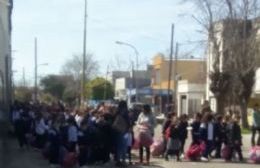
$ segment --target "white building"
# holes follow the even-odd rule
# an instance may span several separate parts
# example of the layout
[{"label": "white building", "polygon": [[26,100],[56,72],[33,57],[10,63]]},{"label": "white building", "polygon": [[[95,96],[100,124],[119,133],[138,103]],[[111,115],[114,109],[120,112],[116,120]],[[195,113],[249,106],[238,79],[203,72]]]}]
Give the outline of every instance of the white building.
[{"label": "white building", "polygon": [[[11,99],[10,94],[11,96],[11,20],[12,4],[12,0],[0,0],[0,111],[5,109],[7,108],[9,104]],[[0,117],[4,115],[0,112]]]},{"label": "white building", "polygon": [[178,110],[178,116],[182,115],[183,114],[192,115],[198,112],[200,112],[202,103],[205,98],[205,84],[191,83],[190,83],[186,80],[180,80],[182,81],[178,81],[177,94],[178,106],[177,104]]},{"label": "white building", "polygon": [[[115,97],[113,97],[117,100],[125,100],[129,103],[133,101],[136,101],[136,89],[135,85],[137,84],[138,95],[138,101],[142,101],[145,94],[143,91],[145,88],[150,87],[151,83],[151,79],[147,79],[139,78],[136,79],[130,78],[118,78],[120,79],[116,79],[115,86]],[[136,81],[135,80],[139,81],[136,84]]]},{"label": "white building", "polygon": [[[217,42],[219,46],[219,51],[220,55],[219,62],[219,69],[222,73],[224,69],[230,65],[224,63],[227,61],[229,58],[227,53],[227,55],[224,53],[228,51],[227,45],[229,38],[225,36],[228,35],[228,31],[230,27],[228,27],[228,25],[225,20],[218,22],[215,25],[215,32],[217,32],[216,36]],[[207,52],[207,72],[206,93],[206,98],[209,102],[212,110],[216,112],[217,106],[216,108],[217,104],[216,99],[213,93],[211,92],[210,87],[211,81],[209,77],[210,72],[214,71],[213,67],[214,61],[213,51],[212,53],[213,47],[212,42],[209,42]],[[256,80],[255,89],[253,94],[253,98],[255,95],[259,95],[260,91],[260,72],[259,68],[256,75]],[[253,27],[257,26],[260,22],[260,18],[256,18],[258,19],[249,20],[248,19],[247,24],[252,26]],[[259,66],[260,68],[260,61],[259,63],[260,57],[257,61],[257,66]],[[259,30],[256,38],[259,38],[260,32],[260,28]],[[241,24],[241,31],[243,27],[242,25],[244,24]],[[229,22],[229,20],[226,21]]]},{"label": "white building", "polygon": [[260,68],[258,68],[256,72],[256,79],[255,77],[256,81],[254,91],[254,95],[255,97],[259,97],[260,99]]}]

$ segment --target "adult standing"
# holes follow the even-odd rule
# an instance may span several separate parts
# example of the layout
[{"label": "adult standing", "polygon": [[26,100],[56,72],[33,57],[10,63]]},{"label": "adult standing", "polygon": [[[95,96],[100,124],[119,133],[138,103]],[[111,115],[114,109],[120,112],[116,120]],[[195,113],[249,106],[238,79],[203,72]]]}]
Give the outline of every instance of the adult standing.
[{"label": "adult standing", "polygon": [[[260,113],[259,106],[257,103],[254,107],[253,116],[252,115],[253,119],[252,130],[252,135],[251,140],[252,146],[259,145],[260,145]],[[255,138],[258,131],[257,145],[255,142]]]},{"label": "adult standing", "polygon": [[126,134],[129,128],[130,122],[129,124],[128,109],[126,101],[120,101],[118,107],[117,112],[116,112],[114,121],[112,125],[113,131],[114,129],[114,133],[116,140],[116,146],[115,144],[116,149],[115,154],[116,166],[122,166],[126,165],[125,161],[126,157],[127,147],[127,139],[125,138],[125,134]]},{"label": "adult standing", "polygon": [[[146,153],[146,160],[147,164],[149,164],[150,158],[150,147],[149,142],[143,142],[145,141],[149,141],[149,139],[150,137],[151,141],[154,134],[154,129],[156,125],[156,121],[154,116],[151,111],[151,107],[148,105],[144,105],[143,110],[142,114],[141,112],[140,114],[137,121],[137,124],[139,131],[140,146],[139,151],[140,162],[142,165],[143,161],[143,150],[145,147]],[[141,138],[147,136],[148,138]],[[141,136],[141,135],[145,135],[145,136]]]}]

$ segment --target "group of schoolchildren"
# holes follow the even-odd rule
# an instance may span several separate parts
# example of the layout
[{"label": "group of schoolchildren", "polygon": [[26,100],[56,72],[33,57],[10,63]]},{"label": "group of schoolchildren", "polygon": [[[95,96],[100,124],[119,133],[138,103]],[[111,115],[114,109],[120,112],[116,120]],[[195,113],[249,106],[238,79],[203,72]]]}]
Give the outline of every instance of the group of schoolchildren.
[{"label": "group of schoolchildren", "polygon": [[[88,109],[84,111],[75,110],[74,111],[67,108],[25,104],[16,104],[13,108],[12,119],[16,136],[21,147],[31,146],[41,151],[43,155],[47,158],[52,165],[63,164],[66,154],[73,153],[77,156],[77,161],[80,166],[99,163],[104,164],[113,159],[118,167],[126,166],[126,159],[128,159],[130,164],[132,163],[131,150],[138,140],[139,158],[141,164],[149,164],[151,152],[150,148],[153,141],[154,131],[156,124],[156,120],[149,105],[145,105],[142,111],[136,120],[133,111],[129,111],[125,101],[121,101],[117,106],[107,106],[102,103],[96,108]],[[241,130],[239,125],[240,117],[237,115],[214,115],[209,111],[195,114],[193,121],[189,124],[187,115],[183,115],[179,117],[174,113],[168,113],[162,127],[163,141],[163,154],[166,161],[168,161],[170,156],[176,156],[177,162],[185,157],[191,160],[209,161],[210,158],[223,158],[227,161],[232,161],[237,153],[239,161],[243,161],[243,157],[241,149],[242,143],[242,139]],[[185,143],[188,136],[188,129],[190,125],[192,141],[187,151],[185,151]],[[134,135],[133,127],[135,126],[139,132],[137,136]],[[146,153],[146,163],[143,162],[144,148]]]},{"label": "group of schoolchildren", "polygon": [[[198,113],[195,116],[191,125],[191,130],[192,142],[189,147],[187,151],[184,151],[185,142],[187,138],[188,133],[187,129],[189,125],[187,115],[183,115],[178,118],[174,113],[168,114],[167,118],[163,125],[163,133],[164,137],[165,151],[164,156],[167,161],[169,160],[168,155],[175,155],[178,161],[185,157],[188,159],[193,160],[209,161],[210,158],[222,158],[228,161],[232,161],[237,153],[239,161],[243,161],[243,157],[241,149],[242,143],[242,139],[241,130],[239,125],[240,117],[239,115],[224,115],[226,116],[218,115],[214,116],[211,112],[205,112],[204,114]],[[191,155],[188,153],[195,153]]]},{"label": "group of schoolchildren", "polygon": [[110,106],[105,106],[104,104],[100,104],[97,108],[89,109],[85,111],[78,111],[72,112],[68,109],[36,106],[25,104],[20,104],[13,106],[12,119],[14,127],[14,131],[21,148],[31,146],[40,151],[49,160],[50,164],[54,166],[64,163],[65,155],[73,153],[77,156],[77,161],[80,167],[87,164],[104,164],[108,162],[113,158],[117,165],[120,166],[126,161],[127,152],[131,163],[131,148],[126,148],[132,145],[133,132],[132,129],[133,123],[131,116],[127,108],[126,102],[121,102],[118,107]]}]

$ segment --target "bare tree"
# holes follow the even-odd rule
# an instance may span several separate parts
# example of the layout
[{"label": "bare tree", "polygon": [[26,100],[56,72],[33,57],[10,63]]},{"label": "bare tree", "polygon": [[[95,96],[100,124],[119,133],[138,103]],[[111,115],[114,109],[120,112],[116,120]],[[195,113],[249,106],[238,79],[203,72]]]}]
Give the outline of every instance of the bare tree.
[{"label": "bare tree", "polygon": [[[77,92],[76,95],[79,96],[80,96],[80,91],[82,72],[83,67],[82,56],[80,55],[74,55],[72,59],[68,60],[63,66],[61,70],[61,73],[65,75],[72,76],[73,76],[74,81],[68,87],[71,89],[69,90],[73,90]],[[94,59],[92,54],[87,54],[86,57],[86,75],[85,79],[88,80],[90,80],[95,77],[98,73],[99,66],[97,61],[95,60]]]},{"label": "bare tree", "polygon": [[208,35],[208,53],[213,59],[213,68],[209,75],[211,82],[210,88],[217,100],[217,108],[218,112],[223,113],[227,100],[232,100],[235,105],[237,102],[241,109],[242,123],[244,127],[248,127],[247,116],[247,105],[251,95],[255,81],[256,62],[259,51],[259,39],[258,34],[260,22],[259,19],[259,9],[260,5],[259,0],[193,0],[192,2],[196,4],[200,12],[200,16],[193,16],[206,31]]},{"label": "bare tree", "polygon": [[[66,75],[70,75],[74,77],[74,80],[79,80],[81,79],[82,71],[83,62],[82,61],[82,56],[80,55],[74,55],[72,59],[70,59],[64,64],[62,68],[61,73]],[[89,80],[97,75],[99,66],[97,61],[94,60],[92,54],[87,54],[86,57],[86,79]]]}]

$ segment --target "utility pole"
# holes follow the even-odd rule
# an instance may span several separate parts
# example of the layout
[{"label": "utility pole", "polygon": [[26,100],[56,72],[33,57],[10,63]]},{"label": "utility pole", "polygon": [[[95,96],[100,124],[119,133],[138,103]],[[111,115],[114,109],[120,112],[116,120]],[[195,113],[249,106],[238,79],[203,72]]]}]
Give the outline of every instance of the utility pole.
[{"label": "utility pole", "polygon": [[105,81],[104,85],[105,83],[104,94],[104,98],[102,99],[106,100],[107,96],[107,81],[109,70],[109,64],[107,67],[106,76]]},{"label": "utility pole", "polygon": [[34,99],[35,103],[36,102],[38,97],[36,96],[38,96],[37,79],[38,81],[37,76],[37,71],[38,67],[37,58],[37,38],[35,38],[34,43],[34,48],[35,46],[34,50],[35,62],[35,78],[34,76],[35,80],[34,83],[35,81],[34,96],[35,96]]},{"label": "utility pole", "polygon": [[139,102],[139,87],[138,77],[137,73],[138,75],[139,66],[139,62],[138,57],[139,59],[139,54],[135,48],[136,58],[136,69],[135,78],[135,82],[136,88],[135,86],[136,90],[136,102]]},{"label": "utility pole", "polygon": [[129,96],[130,97],[129,100],[129,104],[133,103],[132,102],[131,99],[132,101],[132,91],[134,87],[134,85],[136,85],[135,75],[134,68],[134,63],[135,62],[131,61],[131,69],[132,73],[131,78],[131,83],[130,81],[131,84]]},{"label": "utility pole", "polygon": [[139,57],[139,53],[137,49],[134,45],[124,42],[120,41],[116,41],[116,44],[123,45],[127,46],[133,49],[135,53],[136,57],[136,68],[135,83],[136,95],[135,102],[138,102],[139,101],[138,86],[139,83],[138,82],[137,76],[139,64],[138,61]]},{"label": "utility pole", "polygon": [[83,62],[82,73],[81,90],[81,107],[84,107],[85,95],[85,90],[86,74],[86,46],[87,30],[87,0],[85,0],[84,18],[84,29],[83,36],[84,34],[83,39]]},{"label": "utility pole", "polygon": [[179,43],[176,43],[175,55],[174,68],[174,89],[175,93],[174,102],[175,106],[174,107],[176,113],[177,113],[177,109],[178,110],[177,108],[178,102],[177,103],[178,99],[177,91],[178,89],[178,57]]},{"label": "utility pole", "polygon": [[[171,88],[172,72],[172,64],[173,58],[172,60],[173,56],[173,52],[174,38],[174,24],[172,24],[171,31],[171,37],[170,52],[169,67],[168,83],[168,88],[167,103],[168,107],[170,104],[170,100],[171,92],[170,94]],[[175,86],[175,83],[174,84]],[[168,113],[168,110],[167,111]]]},{"label": "utility pole", "polygon": [[24,88],[26,85],[25,72],[25,67],[23,67],[23,84]]}]

